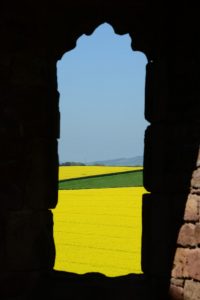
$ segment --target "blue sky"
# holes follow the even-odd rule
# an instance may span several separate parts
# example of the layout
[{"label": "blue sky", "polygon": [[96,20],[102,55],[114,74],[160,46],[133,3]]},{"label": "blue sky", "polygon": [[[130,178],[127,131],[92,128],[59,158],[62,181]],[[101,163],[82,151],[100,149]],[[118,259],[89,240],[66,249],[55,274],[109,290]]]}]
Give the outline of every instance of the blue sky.
[{"label": "blue sky", "polygon": [[97,160],[102,160],[119,158],[124,157],[131,157],[143,154],[144,140],[144,131],[148,123],[144,119],[144,96],[145,68],[147,60],[144,54],[140,52],[132,51],[131,46],[131,40],[129,35],[120,36],[115,34],[112,27],[107,24],[103,24],[90,36],[83,35],[78,39],[76,48],[64,55],[57,65],[58,87],[60,94],[61,130],[61,137],[59,141],[59,158],[60,162],[71,161],[80,161],[85,163]]}]

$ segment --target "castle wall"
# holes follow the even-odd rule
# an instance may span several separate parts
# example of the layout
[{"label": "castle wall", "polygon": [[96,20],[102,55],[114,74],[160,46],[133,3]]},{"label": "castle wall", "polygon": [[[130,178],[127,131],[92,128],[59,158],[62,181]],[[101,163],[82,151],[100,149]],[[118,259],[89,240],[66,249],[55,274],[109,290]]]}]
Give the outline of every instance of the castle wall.
[{"label": "castle wall", "polygon": [[[47,290],[55,287],[55,281],[48,281],[48,276],[52,276],[55,257],[55,248],[53,236],[53,219],[50,209],[57,205],[58,174],[58,164],[57,141],[59,137],[59,94],[57,90],[56,64],[63,54],[75,47],[77,39],[83,34],[91,34],[97,26],[105,22],[111,24],[117,34],[129,33],[132,39],[132,50],[142,51],[148,58],[145,93],[145,118],[150,124],[145,133],[144,168],[144,186],[150,192],[143,197],[142,267],[145,274],[140,282],[131,284],[131,289],[143,283],[141,290],[144,294],[136,298],[160,300],[168,299],[168,293],[175,252],[176,251],[171,289],[174,294],[185,294],[185,300],[196,300],[198,296],[200,276],[199,271],[200,252],[199,247],[199,162],[195,172],[196,159],[199,148],[200,135],[199,120],[199,48],[198,43],[199,33],[198,8],[194,3],[190,5],[187,1],[182,1],[181,6],[177,7],[168,0],[163,7],[155,1],[92,1],[29,1],[2,2],[0,14],[0,128],[0,197],[1,201],[0,220],[0,296],[1,300],[14,299],[25,299],[44,285]],[[101,299],[110,299],[107,283],[93,289],[90,296],[91,284],[86,275],[80,291],[86,290],[91,299],[97,299],[101,293]],[[115,299],[131,298],[133,294],[126,294],[128,282],[128,278],[120,278],[115,288],[123,286],[121,292],[115,292]],[[94,273],[94,283],[101,279]],[[80,281],[75,279],[75,292]],[[45,277],[46,286],[42,283]]]}]

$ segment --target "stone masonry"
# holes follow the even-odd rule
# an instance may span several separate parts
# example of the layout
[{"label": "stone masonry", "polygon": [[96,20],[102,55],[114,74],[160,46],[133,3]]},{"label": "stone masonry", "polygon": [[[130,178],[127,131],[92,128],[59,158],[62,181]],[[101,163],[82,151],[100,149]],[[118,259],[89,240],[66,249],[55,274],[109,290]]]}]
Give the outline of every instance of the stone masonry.
[{"label": "stone masonry", "polygon": [[197,169],[193,173],[191,183],[191,190],[188,196],[185,209],[184,218],[184,223],[180,229],[178,238],[177,242],[177,246],[172,273],[170,292],[172,300],[200,300],[200,151],[197,161]]},{"label": "stone masonry", "polygon": [[[179,230],[182,225],[178,240],[178,245],[174,265],[171,292],[187,300],[198,300],[200,276],[199,270],[200,252],[199,242],[200,221],[199,217],[200,175],[200,162],[193,174],[191,191],[190,182],[200,144],[200,97],[200,51],[199,44],[200,34],[198,2],[184,0],[179,3],[175,1],[119,0],[78,0],[74,1],[54,0],[10,0],[1,2],[0,17],[0,204],[0,300],[30,300],[41,299],[38,295],[43,287],[43,299],[96,300],[127,300],[131,299],[144,300],[169,300],[169,292],[171,273]],[[67,274],[64,280],[54,271],[55,249],[53,234],[53,217],[51,211],[57,204],[58,182],[58,161],[57,140],[59,136],[59,93],[57,89],[56,65],[63,55],[74,48],[79,37],[84,34],[89,35],[100,25],[106,22],[112,26],[117,35],[129,34],[132,40],[131,47],[134,51],[142,51],[147,58],[145,92],[145,108],[144,117],[150,123],[145,131],[144,164],[144,186],[148,192],[143,198],[142,217],[143,226],[142,239],[142,269],[144,273],[133,285],[129,277],[113,278],[115,289],[110,278],[95,274],[89,279],[87,275]],[[185,224],[183,218],[187,197],[190,192],[185,213]],[[62,297],[58,297],[58,293],[64,288]],[[134,294],[140,285],[138,295]]]}]

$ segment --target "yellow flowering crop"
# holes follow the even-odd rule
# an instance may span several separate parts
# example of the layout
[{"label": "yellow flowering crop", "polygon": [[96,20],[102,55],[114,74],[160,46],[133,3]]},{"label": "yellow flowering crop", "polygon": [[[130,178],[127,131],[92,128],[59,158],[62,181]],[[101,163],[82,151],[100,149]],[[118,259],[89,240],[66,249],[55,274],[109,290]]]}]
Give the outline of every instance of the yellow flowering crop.
[{"label": "yellow flowering crop", "polygon": [[60,167],[59,168],[59,180],[63,180],[66,179],[83,177],[88,176],[98,175],[105,174],[122,172],[129,171],[137,170],[141,170],[144,168],[140,167],[120,167],[100,166],[62,166]]},{"label": "yellow flowering crop", "polygon": [[110,276],[115,276],[124,275],[130,273],[141,273],[141,234],[142,228],[141,221],[142,195],[146,190],[141,187],[135,187],[131,188],[118,188],[98,189],[76,190],[65,190],[59,191],[59,200],[57,208],[53,210],[54,216],[54,235],[56,247],[56,256],[55,269],[83,274],[87,272],[100,272]]}]

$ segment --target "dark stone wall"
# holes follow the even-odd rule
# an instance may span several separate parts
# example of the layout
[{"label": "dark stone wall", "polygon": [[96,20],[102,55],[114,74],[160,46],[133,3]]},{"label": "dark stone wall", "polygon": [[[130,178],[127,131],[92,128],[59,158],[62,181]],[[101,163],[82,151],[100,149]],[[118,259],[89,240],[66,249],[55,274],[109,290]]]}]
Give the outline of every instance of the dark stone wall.
[{"label": "dark stone wall", "polygon": [[[55,300],[57,293],[50,293],[58,287],[63,293],[59,299],[98,299],[98,294],[103,299],[122,299],[128,299],[137,294],[137,299],[146,299],[163,300],[168,299],[168,292],[178,232],[182,223],[187,196],[190,191],[190,179],[195,166],[200,141],[199,114],[199,26],[197,4],[184,1],[177,7],[171,0],[164,3],[134,0],[110,1],[87,0],[83,1],[36,1],[20,1],[1,2],[0,21],[0,135],[1,142],[0,153],[0,197],[1,201],[0,220],[0,299],[38,299],[37,291],[43,287],[43,296]],[[150,123],[145,134],[144,167],[144,186],[151,193],[143,197],[143,223],[142,266],[144,273],[142,278],[133,280],[128,277],[120,278],[113,283],[108,279],[96,274],[92,278],[66,274],[66,282],[61,275],[56,276],[53,270],[55,251],[53,236],[53,221],[50,209],[57,205],[58,156],[57,151],[57,140],[59,136],[59,94],[57,90],[56,63],[64,53],[74,48],[77,40],[84,33],[90,35],[96,27],[105,22],[111,24],[117,34],[129,33],[132,38],[132,49],[144,52],[148,60],[146,77],[145,102],[145,117]],[[68,279],[72,284],[62,289]],[[188,280],[185,286],[197,284]],[[77,287],[80,287],[81,297],[78,296]],[[192,225],[187,226],[187,230],[193,230]],[[111,287],[118,292],[111,294]]]}]

